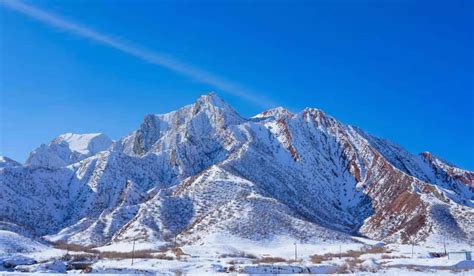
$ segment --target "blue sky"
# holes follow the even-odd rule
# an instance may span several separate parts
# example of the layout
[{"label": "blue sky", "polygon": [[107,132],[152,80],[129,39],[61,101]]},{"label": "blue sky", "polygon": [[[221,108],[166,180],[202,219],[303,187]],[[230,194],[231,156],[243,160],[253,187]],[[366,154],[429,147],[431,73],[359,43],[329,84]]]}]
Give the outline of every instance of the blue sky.
[{"label": "blue sky", "polygon": [[261,1],[253,3],[246,1],[203,2],[193,1],[83,1],[27,1],[21,2],[74,25],[68,30],[54,22],[20,12],[5,1],[0,7],[0,153],[23,162],[31,150],[64,132],[104,132],[115,140],[137,128],[146,114],[167,112],[192,102],[200,95],[212,90],[216,92],[244,116],[252,116],[271,106],[282,105],[295,112],[309,106],[320,108],[343,122],[361,127],[371,133],[388,139],[415,153],[427,150],[462,167],[474,170],[474,1],[335,1]]}]

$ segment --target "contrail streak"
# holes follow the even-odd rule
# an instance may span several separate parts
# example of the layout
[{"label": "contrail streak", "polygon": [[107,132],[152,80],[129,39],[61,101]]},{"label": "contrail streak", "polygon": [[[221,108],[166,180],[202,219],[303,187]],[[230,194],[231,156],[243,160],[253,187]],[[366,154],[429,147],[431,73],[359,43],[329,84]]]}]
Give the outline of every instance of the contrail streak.
[{"label": "contrail streak", "polygon": [[62,18],[40,9],[18,1],[10,0],[1,0],[0,4],[8,8],[21,13],[36,20],[51,26],[70,33],[102,44],[136,57],[146,62],[161,66],[200,82],[211,86],[224,92],[241,98],[251,102],[261,107],[267,108],[273,106],[277,106],[272,101],[246,89],[234,82],[229,81],[211,73],[193,66],[156,52],[134,46],[88,28]]}]

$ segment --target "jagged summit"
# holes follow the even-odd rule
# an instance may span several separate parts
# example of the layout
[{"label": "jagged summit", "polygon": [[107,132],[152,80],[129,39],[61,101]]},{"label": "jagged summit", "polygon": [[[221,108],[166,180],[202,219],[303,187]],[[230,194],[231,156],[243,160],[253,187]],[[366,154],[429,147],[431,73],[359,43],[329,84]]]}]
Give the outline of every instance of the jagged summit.
[{"label": "jagged summit", "polygon": [[198,104],[202,106],[212,106],[216,108],[228,109],[233,110],[233,108],[215,93],[211,92],[206,95],[202,95],[197,99],[195,104]]},{"label": "jagged summit", "polygon": [[292,113],[287,109],[283,107],[280,106],[275,108],[269,109],[260,113],[253,117],[255,118],[259,118],[276,117],[292,117],[295,115]]},{"label": "jagged summit", "polygon": [[427,155],[413,155],[399,146],[342,123],[318,109],[307,108],[295,115],[281,107],[265,111],[251,119],[243,118],[219,97],[212,93],[198,98],[195,103],[165,114],[147,115],[135,131],[113,143],[102,135],[92,134],[85,135],[65,134],[32,152],[26,166],[7,167],[0,170],[0,183],[6,187],[0,195],[0,220],[30,228],[32,232],[51,240],[97,246],[135,239],[155,244],[180,243],[203,244],[209,236],[218,233],[255,241],[270,240],[282,237],[308,242],[316,242],[334,239],[347,240],[354,235],[401,243],[450,240],[471,243],[474,239],[472,224],[474,220],[474,172],[460,169]]},{"label": "jagged summit", "polygon": [[165,149],[168,149],[184,143],[190,139],[199,139],[213,133],[221,133],[222,130],[232,125],[237,125],[247,120],[242,117],[228,104],[214,93],[210,93],[199,97],[194,104],[187,105],[175,111],[164,114],[154,114],[146,115],[143,122],[138,129],[118,142],[115,148],[134,156],[142,156],[148,153],[158,153]]},{"label": "jagged summit", "polygon": [[200,96],[195,103],[193,109],[193,114],[196,115],[201,112],[208,114],[206,116],[213,120],[217,124],[221,124],[221,126],[241,123],[245,119],[237,112],[226,102],[214,93],[212,92],[208,94]]}]

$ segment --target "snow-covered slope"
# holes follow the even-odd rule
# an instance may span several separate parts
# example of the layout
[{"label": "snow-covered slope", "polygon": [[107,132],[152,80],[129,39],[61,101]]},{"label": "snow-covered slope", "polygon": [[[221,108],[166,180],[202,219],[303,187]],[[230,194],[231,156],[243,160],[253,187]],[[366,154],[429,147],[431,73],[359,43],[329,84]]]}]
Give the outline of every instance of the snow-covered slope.
[{"label": "snow-covered slope", "polygon": [[166,114],[146,116],[138,129],[114,143],[100,135],[63,135],[34,151],[25,166],[6,168],[0,171],[0,184],[7,193],[0,194],[0,220],[22,226],[51,240],[98,246],[135,240],[159,245],[175,241],[192,244],[205,242],[208,236],[223,234],[256,241],[269,240],[284,236],[310,242],[333,240],[346,240],[355,235],[403,243],[451,239],[467,243],[474,241],[473,172],[460,169],[429,154],[413,155],[398,146],[340,122],[317,109],[309,108],[294,114],[281,107],[263,112],[250,119],[243,118],[230,106],[214,94],[199,97],[195,103]]},{"label": "snow-covered slope", "polygon": [[43,249],[44,250],[47,246],[17,233],[4,230],[0,230],[0,259],[2,254],[15,253],[21,252],[22,253],[28,253],[38,251]]},{"label": "snow-covered slope", "polygon": [[43,144],[32,152],[26,162],[27,166],[47,167],[52,168],[60,167],[75,163],[106,149],[112,144],[112,140],[105,135],[100,133],[86,134],[79,134],[67,133],[59,136],[54,139],[47,145]]},{"label": "snow-covered slope", "polygon": [[1,168],[12,167],[21,166],[21,163],[18,162],[14,160],[4,156],[0,156],[0,170]]}]

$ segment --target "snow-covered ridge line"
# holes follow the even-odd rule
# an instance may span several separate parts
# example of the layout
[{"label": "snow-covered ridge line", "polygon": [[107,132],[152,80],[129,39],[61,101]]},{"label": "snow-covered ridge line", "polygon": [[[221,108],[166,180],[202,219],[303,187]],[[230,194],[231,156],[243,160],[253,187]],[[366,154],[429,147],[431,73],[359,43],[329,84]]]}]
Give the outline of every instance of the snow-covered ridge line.
[{"label": "snow-covered ridge line", "polygon": [[10,167],[14,167],[21,166],[22,164],[12,159],[5,156],[0,156],[0,169],[3,168]]},{"label": "snow-covered ridge line", "polygon": [[165,245],[176,241],[183,244],[198,244],[206,241],[209,236],[219,233],[257,241],[271,240],[278,235],[313,243],[330,240],[346,241],[355,235],[395,242],[423,242],[445,238],[466,242],[474,241],[474,231],[471,226],[474,221],[474,190],[472,186],[472,173],[426,155],[413,155],[399,146],[342,123],[318,109],[308,108],[295,114],[281,107],[265,111],[249,119],[244,118],[215,94],[200,96],[195,103],[165,114],[147,114],[138,129],[114,143],[103,134],[64,134],[33,151],[25,166],[10,166],[0,170],[0,181],[6,191],[0,195],[0,221],[20,225],[47,239],[90,246],[102,246],[128,242],[134,239],[141,242]]}]

